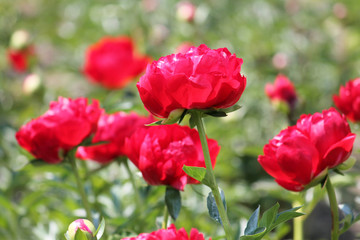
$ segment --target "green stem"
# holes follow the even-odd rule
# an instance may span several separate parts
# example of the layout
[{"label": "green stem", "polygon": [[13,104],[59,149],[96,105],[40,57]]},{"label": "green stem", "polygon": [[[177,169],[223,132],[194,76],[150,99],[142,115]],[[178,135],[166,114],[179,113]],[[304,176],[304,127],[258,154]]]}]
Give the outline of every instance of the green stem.
[{"label": "green stem", "polygon": [[332,225],[331,236],[331,240],[338,240],[339,236],[339,217],[338,206],[334,189],[333,185],[332,185],[329,177],[328,176],[326,183],[326,189],[327,191],[330,204],[331,213],[332,217]]},{"label": "green stem", "polygon": [[74,155],[70,152],[68,156],[69,160],[70,160],[71,166],[73,170],[75,177],[77,183],[78,191],[79,192],[85,209],[87,217],[88,220],[93,221],[91,214],[90,206],[85,192],[84,187],[77,168]]},{"label": "green stem", "polygon": [[[301,216],[293,219],[293,240],[303,240],[303,226],[304,218],[305,217]],[[300,201],[296,200],[292,203],[293,207],[297,207],[303,204]]]},{"label": "green stem", "polygon": [[209,175],[210,179],[210,184],[209,184],[213,194],[220,216],[227,240],[231,240],[233,239],[233,235],[230,223],[224,206],[221,197],[219,190],[218,184],[217,184],[212,166],[209,149],[208,146],[205,131],[203,122],[201,112],[196,111],[192,112],[192,117],[194,117],[194,120],[198,130],[200,138],[204,156],[207,173]]},{"label": "green stem", "polygon": [[163,229],[167,229],[168,220],[169,216],[169,212],[167,207],[165,204],[164,209],[164,215],[163,219],[162,226]]},{"label": "green stem", "polygon": [[134,193],[135,202],[137,206],[136,210],[137,209],[141,209],[142,207],[142,203],[141,205],[140,199],[139,192],[134,178],[131,170],[130,169],[128,162],[128,160],[124,160],[126,161],[123,161],[124,165],[129,176],[130,181],[133,187],[135,194]]}]

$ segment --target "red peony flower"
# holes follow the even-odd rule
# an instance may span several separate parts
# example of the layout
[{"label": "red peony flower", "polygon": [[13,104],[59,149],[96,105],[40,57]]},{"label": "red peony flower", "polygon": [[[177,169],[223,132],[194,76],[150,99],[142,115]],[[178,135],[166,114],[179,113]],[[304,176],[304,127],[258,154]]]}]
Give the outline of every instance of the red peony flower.
[{"label": "red peony flower", "polygon": [[285,76],[281,74],[279,74],[276,78],[274,84],[267,83],[265,86],[265,91],[266,95],[270,98],[270,100],[274,102],[279,101],[287,103],[291,110],[295,106],[297,99],[297,95],[294,86],[290,80]]},{"label": "red peony flower", "polygon": [[98,100],[94,100],[92,104],[88,106],[88,102],[86,98],[79,98],[74,100],[67,98],[59,97],[58,102],[51,102],[49,110],[43,115],[33,120],[22,126],[16,134],[16,138],[19,144],[37,158],[41,159],[49,163],[58,163],[62,160],[61,156],[63,152],[65,154],[70,150],[75,147],[91,134],[95,133],[97,126],[97,122],[103,111],[99,106]]},{"label": "red peony flower", "polygon": [[146,56],[140,55],[134,50],[133,43],[131,39],[127,37],[106,37],[88,48],[85,61],[84,72],[88,78],[92,81],[100,84],[107,89],[117,89],[125,87],[128,83],[138,75],[145,70],[146,66],[150,61],[150,58]]},{"label": "red peony flower", "polygon": [[123,112],[119,112],[117,113],[108,115],[104,114],[99,118],[97,130],[94,137],[91,141],[94,143],[102,141],[107,141],[110,143],[107,143],[95,146],[83,147],[79,147],[77,151],[77,157],[84,159],[90,159],[96,161],[100,163],[107,163],[113,160],[117,157],[125,155],[125,139],[130,136],[136,129],[141,127],[154,121],[153,117],[142,117],[134,113],[127,114]]},{"label": "red peony flower", "polygon": [[8,60],[10,63],[13,69],[19,72],[24,72],[28,69],[29,65],[29,61],[32,56],[33,58],[34,52],[34,48],[31,46],[25,47],[27,48],[17,50],[13,49],[8,49],[7,54]]},{"label": "red peony flower", "polygon": [[[124,240],[205,240],[205,239],[202,233],[201,233],[196,229],[191,229],[190,236],[188,234],[185,230],[184,228],[177,230],[174,224],[172,224],[166,229],[160,229],[156,231],[149,233],[142,233],[136,237],[130,237],[121,239]],[[208,239],[211,240],[211,238]]]},{"label": "red peony flower", "polygon": [[145,75],[143,75],[137,85],[141,98],[146,108],[154,115],[163,118],[167,118],[171,111],[178,109],[197,109],[220,108],[226,108],[235,104],[241,96],[245,88],[246,82],[246,78],[240,74],[241,67],[243,60],[230,53],[226,48],[211,50],[204,44],[197,47],[193,47],[185,54],[180,53],[162,57],[147,67]]},{"label": "red peony flower", "polygon": [[348,119],[354,122],[359,121],[360,121],[360,78],[357,78],[346,83],[345,87],[343,86],[340,87],[339,95],[334,95],[333,98],[334,102],[336,106],[341,112],[345,114]]},{"label": "red peony flower", "polygon": [[292,126],[282,131],[264,146],[264,155],[258,157],[258,161],[268,174],[274,177],[277,183],[288,190],[295,191],[300,191],[307,187],[311,186],[315,181],[320,180],[326,174],[328,169],[334,168],[345,161],[351,154],[356,134],[352,134],[348,124],[344,116],[336,111],[333,107],[328,110],[325,110],[321,113],[316,113],[312,115],[302,115],[295,126]]},{"label": "red peony flower", "polygon": [[[182,169],[184,165],[191,166],[205,167],[204,159],[199,135],[197,131],[186,126],[175,125],[166,125],[154,126],[147,128],[138,129],[126,142],[127,150],[127,155],[130,159],[142,173],[145,180],[151,185],[169,185],[179,190],[183,190],[186,184],[195,184],[199,182],[187,175]],[[216,158],[220,150],[220,148],[215,140],[208,139],[208,143],[209,147],[212,165],[215,166]]]}]

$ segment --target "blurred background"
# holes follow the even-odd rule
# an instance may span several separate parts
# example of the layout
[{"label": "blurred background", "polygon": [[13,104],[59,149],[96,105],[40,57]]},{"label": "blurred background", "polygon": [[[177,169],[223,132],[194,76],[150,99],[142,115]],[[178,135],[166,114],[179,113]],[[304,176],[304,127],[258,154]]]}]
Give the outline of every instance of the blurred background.
[{"label": "blurred background", "polygon": [[[295,85],[299,98],[296,115],[318,112],[333,106],[332,95],[349,80],[360,76],[360,5],[358,0],[337,1],[333,0],[257,0],[247,1],[217,0],[191,1],[191,8],[185,1],[165,0],[104,0],[100,1],[68,0],[53,1],[45,0],[1,0],[0,5],[0,223],[0,239],[62,239],[69,223],[84,214],[69,165],[28,164],[31,156],[19,147],[14,136],[19,127],[26,122],[44,113],[48,108],[48,104],[59,96],[76,98],[80,96],[99,99],[103,107],[109,112],[134,110],[140,113],[146,114],[135,87],[137,79],[122,90],[107,90],[88,81],[82,72],[87,47],[105,36],[127,35],[133,39],[139,52],[149,55],[155,60],[162,56],[174,53],[179,46],[186,42],[196,46],[203,43],[212,48],[226,47],[244,60],[241,71],[247,78],[247,87],[239,102],[242,108],[223,119],[206,118],[207,136],[217,140],[222,148],[218,158],[215,173],[226,196],[231,221],[237,229],[244,228],[244,222],[259,203],[263,211],[279,201],[283,210],[291,207],[289,201],[295,195],[280,188],[261,168],[257,161],[257,156],[262,153],[263,146],[282,129],[288,126],[287,116],[273,107],[264,93],[264,87],[267,82],[273,82],[278,73],[286,74]],[[147,187],[140,176],[136,174],[136,180],[142,187],[143,198],[148,202],[143,224],[139,227],[133,214],[134,209],[132,189],[124,168],[113,162],[112,167],[104,169],[87,178],[86,186],[89,197],[99,214],[107,220],[106,239],[118,239],[122,234],[155,230],[163,210],[164,187]],[[188,229],[195,226],[208,237],[221,235],[221,227],[209,218],[206,207],[207,187],[188,185],[183,193],[183,207],[176,225]],[[6,57],[13,33],[19,30],[25,30],[34,49],[29,69],[22,72],[14,71]],[[336,182],[342,189],[339,193],[339,202],[348,204],[360,212],[360,186],[356,180],[356,172],[359,168],[355,166],[351,172]],[[270,239],[283,239],[290,231],[290,224],[285,224]],[[83,175],[98,167],[95,163],[81,161]],[[314,227],[306,229],[309,239],[329,239],[312,235]],[[25,85],[25,79],[34,73],[37,79]],[[353,157],[358,157],[359,145],[357,141],[353,153]],[[358,125],[350,124],[355,134],[360,132]]]}]

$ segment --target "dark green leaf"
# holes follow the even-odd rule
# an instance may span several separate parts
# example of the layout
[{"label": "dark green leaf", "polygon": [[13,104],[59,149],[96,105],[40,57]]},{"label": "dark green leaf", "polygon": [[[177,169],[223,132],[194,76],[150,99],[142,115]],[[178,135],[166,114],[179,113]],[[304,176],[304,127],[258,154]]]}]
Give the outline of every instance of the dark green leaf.
[{"label": "dark green leaf", "polygon": [[196,125],[195,119],[192,114],[191,116],[190,114],[189,124],[190,128],[194,128]]},{"label": "dark green leaf", "polygon": [[179,125],[181,123],[185,116],[188,112],[188,111],[189,110],[185,109],[180,117],[178,121]]},{"label": "dark green leaf", "polygon": [[258,227],[259,218],[260,210],[260,204],[258,207],[253,213],[249,219],[249,220],[245,229],[244,234],[247,235],[253,235],[253,234]]},{"label": "dark green leaf", "polygon": [[269,229],[274,221],[277,215],[278,210],[280,206],[279,203],[277,203],[269,209],[264,212],[259,223],[260,228],[261,227],[265,227]]},{"label": "dark green leaf", "polygon": [[205,114],[215,117],[226,117],[227,115],[225,112],[221,111],[207,111],[209,112],[205,112]]},{"label": "dark green leaf", "polygon": [[263,239],[261,238],[265,235],[266,229],[265,227],[259,227],[253,230],[253,231],[248,234],[250,235],[245,235],[241,237],[240,236],[240,240],[258,240]]},{"label": "dark green leaf", "polygon": [[275,220],[275,221],[272,226],[271,229],[275,228],[278,225],[282,223],[297,217],[304,215],[304,213],[296,212],[302,206],[294,208],[278,213]]},{"label": "dark green leaf", "polygon": [[[209,192],[207,199],[207,206],[210,217],[216,221],[217,222],[221,224],[222,224],[221,218],[218,210],[214,196],[212,192]],[[223,204],[226,210],[226,202],[224,194],[224,193],[220,188],[220,193]]]},{"label": "dark green leaf", "polygon": [[165,202],[169,212],[170,216],[175,220],[176,220],[179,214],[181,207],[181,196],[179,190],[175,189],[171,187],[167,187],[166,189],[165,198]]},{"label": "dark green leaf", "polygon": [[234,105],[228,108],[222,109],[221,110],[226,113],[229,113],[237,110],[241,108],[241,106],[237,104]]},{"label": "dark green leaf", "polygon": [[184,172],[191,177],[201,182],[204,178],[206,174],[206,168],[201,167],[185,166],[184,164],[183,168]]}]

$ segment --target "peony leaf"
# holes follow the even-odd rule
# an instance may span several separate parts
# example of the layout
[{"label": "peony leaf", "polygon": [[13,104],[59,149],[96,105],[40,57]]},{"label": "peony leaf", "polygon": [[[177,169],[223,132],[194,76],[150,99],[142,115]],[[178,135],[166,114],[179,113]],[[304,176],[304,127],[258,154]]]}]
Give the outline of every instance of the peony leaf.
[{"label": "peony leaf", "polygon": [[170,215],[174,220],[176,220],[180,212],[181,208],[181,196],[179,190],[175,189],[171,187],[167,187],[166,189],[165,198],[165,202]]},{"label": "peony leaf", "polygon": [[260,228],[261,227],[270,228],[273,222],[275,221],[279,207],[280,207],[279,203],[277,203],[269,209],[264,212],[259,223]]},{"label": "peony leaf", "polygon": [[183,169],[186,174],[200,182],[202,182],[205,177],[206,173],[206,168],[201,167],[187,166],[185,166],[184,164]]},{"label": "peony leaf", "polygon": [[104,233],[105,229],[105,220],[103,217],[95,233],[93,234],[95,235],[97,239],[100,239]]},{"label": "peony leaf", "polygon": [[253,213],[249,219],[249,220],[245,229],[244,234],[247,235],[253,235],[256,230],[258,227],[259,223],[260,205],[258,207]]},{"label": "peony leaf", "polygon": [[152,123],[148,124],[145,124],[145,126],[153,126],[162,125],[162,120],[158,121],[156,121]]},{"label": "peony leaf", "polygon": [[[207,199],[207,206],[210,217],[216,221],[217,222],[221,224],[222,224],[221,218],[217,207],[215,199],[212,192],[209,192]],[[226,202],[224,192],[220,189],[219,188],[221,197],[221,198],[226,211]]]},{"label": "peony leaf", "polygon": [[283,211],[277,214],[276,218],[270,230],[271,230],[277,226],[278,225],[282,223],[297,217],[304,215],[304,213],[299,212],[295,212],[303,206],[299,206],[288,210]]},{"label": "peony leaf", "polygon": [[262,239],[262,238],[265,234],[267,229],[264,227],[258,227],[252,231],[249,235],[245,235],[240,237],[240,240],[258,240]]}]

